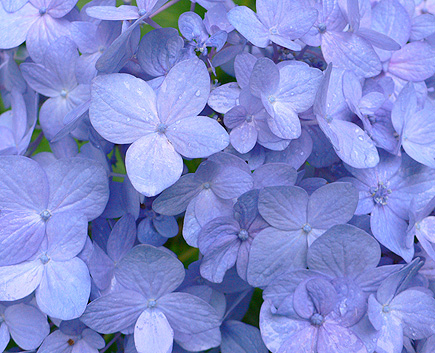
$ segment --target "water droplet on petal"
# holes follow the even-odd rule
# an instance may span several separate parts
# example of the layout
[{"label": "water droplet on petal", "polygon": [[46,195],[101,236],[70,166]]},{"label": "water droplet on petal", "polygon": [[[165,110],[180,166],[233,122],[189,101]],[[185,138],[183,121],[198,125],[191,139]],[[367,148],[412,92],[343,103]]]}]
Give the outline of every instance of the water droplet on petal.
[{"label": "water droplet on petal", "polygon": [[197,90],[195,94],[196,97],[199,97],[201,94],[200,90]]}]

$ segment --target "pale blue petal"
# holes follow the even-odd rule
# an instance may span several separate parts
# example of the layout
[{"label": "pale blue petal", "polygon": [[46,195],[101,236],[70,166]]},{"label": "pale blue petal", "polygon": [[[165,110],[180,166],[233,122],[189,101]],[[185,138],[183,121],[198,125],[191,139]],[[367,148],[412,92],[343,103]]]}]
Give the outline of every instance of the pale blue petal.
[{"label": "pale blue petal", "polygon": [[[309,249],[307,260],[309,268],[323,273],[333,277],[340,277],[355,278],[360,275],[375,268],[379,262],[381,254],[379,245],[374,238],[365,232],[358,228],[350,225],[338,225],[333,227],[312,243]],[[364,248],[364,252],[360,251]]]},{"label": "pale blue petal", "polygon": [[229,143],[229,136],[223,127],[216,121],[210,118],[201,116],[195,116],[176,121],[168,126],[166,133],[168,140],[173,144],[176,151],[187,158],[202,158],[207,157],[224,149]]},{"label": "pale blue petal", "polygon": [[79,212],[87,217],[88,221],[96,218],[103,212],[109,197],[109,189],[107,175],[103,166],[95,161],[78,157],[75,158],[61,159],[47,167],[47,174],[49,179],[50,191],[49,211],[63,212],[70,211]]},{"label": "pale blue petal", "polygon": [[157,109],[160,120],[167,125],[171,125],[181,119],[198,115],[206,105],[210,91],[210,78],[205,64],[197,58],[193,58],[177,64],[171,69],[160,87],[157,97]]},{"label": "pale blue petal", "polygon": [[27,3],[18,11],[11,13],[6,12],[2,5],[0,8],[0,48],[5,49],[9,49],[17,47],[25,41],[29,30],[32,26],[40,17],[38,9],[29,3]]},{"label": "pale blue petal", "polygon": [[131,250],[121,261],[115,271],[115,275],[120,284],[129,289],[142,293],[148,298],[158,299],[162,296],[175,290],[183,281],[185,274],[184,267],[180,261],[167,252],[149,245],[138,245]]},{"label": "pale blue petal", "polygon": [[91,282],[88,269],[85,263],[78,258],[74,258],[63,262],[52,260],[44,266],[44,272],[40,284],[36,291],[36,298],[39,308],[45,313],[50,316],[64,320],[69,320],[80,317],[84,312],[90,296]]},{"label": "pale blue petal", "polygon": [[245,6],[237,6],[228,12],[227,16],[230,23],[248,40],[253,44],[258,47],[263,48],[267,47],[269,43],[269,32],[263,23],[261,23],[258,17],[252,10]]},{"label": "pale blue petal", "polygon": [[32,293],[39,285],[43,275],[44,269],[40,260],[36,258],[36,260],[24,262],[20,264],[16,265],[0,267],[0,300],[5,301],[10,301],[23,298]]},{"label": "pale blue petal", "polygon": [[100,297],[94,300],[87,306],[86,310],[81,319],[87,326],[101,333],[114,333],[118,331],[124,330],[135,324],[137,320],[146,307],[146,298],[136,291],[121,290]]},{"label": "pale blue petal", "polygon": [[115,262],[119,262],[132,248],[134,244],[136,237],[136,225],[133,215],[127,214],[120,218],[117,222],[113,228],[108,240],[107,245],[107,252],[111,259]]},{"label": "pale blue petal", "polygon": [[125,144],[131,143],[148,134],[154,132],[160,122],[157,116],[156,103],[156,95],[150,86],[143,80],[127,74],[100,75],[93,81],[91,105],[89,114],[92,125],[104,138],[112,142]]},{"label": "pale blue petal", "polygon": [[191,334],[200,333],[219,327],[220,323],[220,319],[215,309],[208,303],[196,296],[186,293],[178,292],[174,292],[161,297],[157,305],[164,313],[174,331],[182,333]]},{"label": "pale blue petal", "polygon": [[270,225],[277,228],[287,230],[301,230],[307,221],[308,194],[302,188],[291,186],[281,186],[277,187],[271,187],[263,189],[260,193],[258,208],[261,215]]},{"label": "pale blue petal", "polygon": [[162,311],[154,309],[147,309],[140,315],[135,325],[134,332],[134,341],[138,353],[168,353],[172,352],[173,340],[174,332],[165,315]]},{"label": "pale blue petal", "polygon": [[307,218],[310,225],[315,228],[327,229],[336,224],[347,223],[354,215],[359,199],[359,194],[357,189],[352,184],[348,183],[335,182],[335,183],[328,184],[314,191],[311,196],[308,205]]},{"label": "pale blue petal", "polygon": [[126,167],[129,178],[132,184],[137,191],[149,197],[156,195],[175,183],[181,176],[183,169],[183,161],[180,155],[175,149],[168,139],[162,134],[155,133],[144,136],[132,144],[127,151],[126,156]]},{"label": "pale blue petal", "polygon": [[249,283],[254,286],[266,286],[275,277],[290,269],[298,269],[306,267],[306,257],[308,245],[305,233],[301,230],[283,231],[270,227],[263,230],[256,236],[252,242],[247,274],[247,278]]},{"label": "pale blue petal", "polygon": [[6,309],[4,314],[5,320],[9,328],[9,331],[13,340],[23,349],[30,350],[38,348],[51,330],[46,317],[43,313],[33,306],[21,303],[16,305],[11,306]]},{"label": "pale blue petal", "polygon": [[91,17],[96,18],[100,20],[134,20],[140,18],[138,10],[139,9],[135,6],[126,5],[122,5],[118,7],[106,6],[93,6],[86,9],[86,14]]}]

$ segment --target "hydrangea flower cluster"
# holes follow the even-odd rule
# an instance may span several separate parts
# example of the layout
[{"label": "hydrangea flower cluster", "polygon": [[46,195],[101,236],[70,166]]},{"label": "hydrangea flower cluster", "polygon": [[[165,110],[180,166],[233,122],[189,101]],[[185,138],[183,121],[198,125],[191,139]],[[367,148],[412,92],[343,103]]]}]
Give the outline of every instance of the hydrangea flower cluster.
[{"label": "hydrangea flower cluster", "polygon": [[[0,89],[2,104],[0,119],[0,352],[74,353],[123,352],[133,353],[208,352],[219,353],[434,353],[435,349],[435,0],[140,0],[132,1],[98,0],[0,0]],[[178,29],[166,25],[168,8],[177,9]]]}]

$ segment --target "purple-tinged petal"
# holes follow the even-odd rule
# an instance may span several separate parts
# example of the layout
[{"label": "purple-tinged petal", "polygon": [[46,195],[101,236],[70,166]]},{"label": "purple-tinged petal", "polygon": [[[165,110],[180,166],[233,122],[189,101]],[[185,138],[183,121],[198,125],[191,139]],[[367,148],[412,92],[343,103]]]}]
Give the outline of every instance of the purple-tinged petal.
[{"label": "purple-tinged petal", "polygon": [[403,321],[404,333],[408,337],[416,340],[426,338],[434,334],[435,328],[432,326],[435,319],[435,300],[430,294],[430,296],[418,290],[409,289],[398,294],[391,302],[389,306],[392,311],[397,311],[397,316]]},{"label": "purple-tinged petal", "polygon": [[177,215],[185,211],[190,202],[202,189],[200,182],[197,181],[194,174],[186,174],[179,179],[174,185],[164,190],[155,200],[152,205],[153,209],[156,213],[173,216],[173,215]]},{"label": "purple-tinged petal", "polygon": [[258,17],[252,10],[245,6],[238,6],[229,11],[227,15],[229,22],[248,40],[253,44],[258,47],[263,48],[267,47],[269,43],[269,32],[265,25],[260,21]]},{"label": "purple-tinged petal", "polygon": [[36,300],[40,309],[45,313],[50,316],[64,320],[69,320],[80,317],[84,312],[89,299],[91,284],[88,268],[84,262],[78,258],[74,258],[63,262],[51,260],[44,267],[45,271],[40,284],[36,291]]},{"label": "purple-tinged petal", "polygon": [[353,216],[357,206],[359,198],[357,189],[349,183],[344,183],[336,182],[334,183],[328,184],[314,191],[310,198],[308,205],[307,218],[309,224],[314,228],[327,229],[336,224],[347,223]]},{"label": "purple-tinged petal", "polygon": [[368,300],[368,316],[372,325],[379,331],[379,336],[377,342],[377,346],[376,350],[382,353],[398,353],[402,352],[403,344],[403,329],[402,324],[398,318],[394,314],[396,313],[385,313],[383,310],[383,306],[377,301],[373,295],[371,295]]},{"label": "purple-tinged petal", "polygon": [[224,216],[230,216],[232,212],[232,207],[234,202],[230,199],[223,199],[216,195],[212,190],[208,189],[201,192],[195,200],[194,207],[194,215],[200,226],[204,226],[208,222],[217,217]]},{"label": "purple-tinged petal", "polygon": [[174,292],[161,297],[157,302],[158,308],[163,311],[174,331],[187,334],[192,334],[204,332],[215,328],[220,325],[220,320],[215,309],[208,303],[196,296],[186,293],[178,292]]},{"label": "purple-tinged petal", "polygon": [[241,90],[238,84],[234,82],[231,82],[215,88],[211,91],[208,101],[208,105],[213,109],[218,112],[224,114],[237,105],[239,98]]},{"label": "purple-tinged petal", "polygon": [[249,86],[250,82],[250,78],[254,67],[256,63],[257,59],[254,55],[248,53],[244,53],[236,56],[234,63],[234,67],[236,79],[238,84],[242,89]]},{"label": "purple-tinged petal", "polygon": [[287,164],[283,163],[269,163],[261,166],[255,170],[253,174],[254,182],[254,189],[261,189],[266,187],[279,186],[292,186],[296,183],[297,175],[296,170],[291,166]]},{"label": "purple-tinged petal", "polygon": [[[273,305],[270,300],[266,300],[261,307],[260,316],[260,327],[262,338],[266,345],[271,351],[283,353],[297,352],[301,348],[308,352],[314,351],[317,340],[317,328],[306,321],[298,319],[295,319],[296,314],[291,318],[281,315],[275,315],[272,313]],[[284,349],[288,347],[288,351]]]},{"label": "purple-tinged petal", "polygon": [[[314,104],[315,97],[323,76],[321,71],[317,69],[309,67],[308,65],[289,65],[279,68],[280,78],[278,90],[276,94],[276,101],[289,106],[296,112],[299,113],[306,111]],[[261,92],[264,94],[267,92]]]},{"label": "purple-tinged petal", "polygon": [[168,140],[173,144],[176,151],[187,158],[204,158],[221,151],[229,145],[229,136],[223,127],[217,122],[211,118],[200,116],[195,116],[176,121],[167,127],[166,134]]},{"label": "purple-tinged petal", "polygon": [[290,269],[298,269],[306,267],[306,255],[308,246],[306,234],[302,229],[298,230],[283,231],[272,227],[268,227],[260,232],[254,239],[252,243],[248,267],[247,276],[248,282],[254,286],[264,286],[270,283],[271,280],[278,275]]},{"label": "purple-tinged petal", "polygon": [[239,153],[243,154],[251,151],[254,147],[257,141],[258,133],[257,129],[252,124],[243,123],[242,125],[238,126],[231,130],[230,136],[230,140],[231,144]]},{"label": "purple-tinged petal", "polygon": [[377,165],[379,161],[379,155],[376,147],[373,141],[364,130],[354,123],[347,121],[335,119],[329,124],[320,119],[318,120],[319,124],[325,134],[331,141],[338,156],[346,163],[355,168],[370,168]]},{"label": "purple-tinged petal", "polygon": [[412,41],[416,41],[424,39],[434,34],[435,32],[435,18],[434,14],[428,13],[416,16],[412,19],[412,23],[410,39]]},{"label": "purple-tinged petal", "polygon": [[[2,156],[0,159],[0,207],[2,210],[25,211],[34,211],[38,213],[44,210],[47,206],[49,193],[47,176],[42,168],[34,161],[28,158],[20,156]],[[21,175],[33,176],[30,178],[22,178]]]},{"label": "purple-tinged petal", "polygon": [[140,17],[137,6],[122,5],[118,7],[108,6],[93,6],[86,9],[86,14],[91,17],[101,20],[111,20],[115,21],[124,20],[134,20]]},{"label": "purple-tinged petal", "polygon": [[134,332],[134,340],[136,348],[139,353],[168,353],[172,351],[174,332],[165,315],[160,309],[146,309],[139,317],[135,325]]},{"label": "purple-tinged petal", "polygon": [[3,322],[0,326],[0,350],[4,351],[6,348],[10,340],[10,336],[9,331],[7,324]]},{"label": "purple-tinged petal", "polygon": [[10,13],[13,13],[17,11],[23,7],[28,1],[29,0],[2,0],[1,3],[3,4],[4,10],[5,10]]},{"label": "purple-tinged petal", "polygon": [[126,288],[132,290],[142,293],[148,298],[158,299],[162,296],[175,290],[182,282],[185,275],[185,271],[182,263],[167,252],[148,245],[138,245],[131,250],[120,262],[115,271],[115,275],[120,284]]},{"label": "purple-tinged petal", "polygon": [[109,197],[109,190],[107,176],[103,166],[95,161],[84,158],[75,157],[68,159],[61,159],[47,167],[47,174],[49,179],[50,193],[49,210],[58,212],[75,211],[85,215],[89,221],[96,218],[103,212]]},{"label": "purple-tinged petal", "polygon": [[136,224],[133,216],[129,214],[125,214],[121,219],[119,219],[113,228],[108,240],[107,245],[107,252],[111,259],[115,262],[119,262],[132,248],[134,244],[136,237]]},{"label": "purple-tinged petal", "polygon": [[160,235],[165,238],[171,238],[177,235],[179,231],[179,227],[176,218],[172,216],[157,215],[153,220],[153,224],[155,228],[159,234]]},{"label": "purple-tinged petal", "polygon": [[28,84],[37,92],[42,94],[48,97],[57,97],[60,93],[63,88],[62,83],[59,77],[49,70],[40,64],[30,63],[24,63],[20,65],[23,76]]},{"label": "purple-tinged petal", "polygon": [[180,120],[188,117],[192,117],[198,115],[206,105],[210,91],[210,78],[205,64],[197,58],[193,58],[177,64],[171,69],[160,87],[157,97],[157,109],[160,120],[167,125],[171,125]]},{"label": "purple-tinged petal", "polygon": [[294,293],[293,302],[295,312],[302,318],[309,319],[314,313],[318,313],[324,316],[328,315],[336,306],[338,299],[337,293],[330,281],[322,278],[313,278],[302,282],[296,289]]},{"label": "purple-tinged petal", "polygon": [[36,260],[24,262],[20,264],[16,265],[0,267],[0,300],[5,301],[10,301],[20,299],[25,297],[32,293],[39,285],[43,275],[44,269],[40,260],[36,258]]},{"label": "purple-tinged petal", "polygon": [[96,244],[94,243],[93,247],[93,251],[88,264],[90,274],[97,287],[101,290],[103,290],[109,286],[113,278],[114,265],[113,260],[109,258],[107,254]]},{"label": "purple-tinged petal", "polygon": [[262,94],[267,95],[275,93],[280,83],[280,71],[271,59],[267,58],[261,58],[256,61],[254,66],[250,77],[249,86],[251,93],[256,97],[261,97]]},{"label": "purple-tinged petal", "polygon": [[40,17],[39,11],[32,4],[28,3],[18,11],[11,13],[6,12],[2,5],[0,8],[0,48],[5,49],[9,49],[17,47],[25,41],[30,28]]},{"label": "purple-tinged petal", "polygon": [[37,21],[33,23],[27,35],[26,42],[26,46],[31,57],[36,62],[42,62],[44,59],[45,52],[50,45],[52,43],[63,36],[68,37],[70,36],[69,25],[70,27],[70,22],[63,18],[58,19],[54,18],[49,15],[39,16]]},{"label": "purple-tinged petal", "polygon": [[21,303],[21,304],[14,305],[7,307],[4,314],[5,320],[9,328],[9,331],[13,340],[22,348],[28,350],[37,349],[50,331],[50,327],[44,314],[33,306]]},{"label": "purple-tinged petal", "polygon": [[126,167],[129,178],[132,184],[137,191],[149,197],[156,195],[175,183],[181,176],[183,169],[183,161],[181,156],[174,148],[174,147],[164,135],[159,133],[152,133],[141,138],[132,144],[127,151],[126,156]]},{"label": "purple-tinged petal", "polygon": [[[355,278],[364,272],[373,270],[378,264],[380,257],[380,248],[375,239],[365,232],[356,227],[349,225],[337,225],[328,230],[311,245],[308,252],[307,260],[309,268],[334,277],[342,277]],[[363,254],[360,249],[364,249]]]},{"label": "purple-tinged petal", "polygon": [[45,223],[39,214],[33,212],[17,211],[12,212],[1,212],[3,213],[0,217],[0,264],[5,265],[17,264],[28,259],[36,252],[44,238],[45,232]]},{"label": "purple-tinged petal", "polygon": [[92,96],[90,109],[89,113],[91,122],[95,129],[106,139],[112,142],[125,144],[134,142],[143,136],[154,132],[160,121],[157,116],[156,103],[156,96],[153,90],[144,80],[126,74],[99,75],[94,81],[92,87]]},{"label": "purple-tinged petal", "polygon": [[221,349],[222,353],[267,353],[267,349],[262,341],[260,332],[258,328],[251,326],[239,321],[231,320],[224,321],[222,328],[222,338]]},{"label": "purple-tinged petal", "polygon": [[253,184],[253,180],[251,174],[247,172],[236,167],[229,166],[223,168],[213,179],[211,186],[211,190],[219,197],[226,200],[231,199],[238,197],[252,188]]},{"label": "purple-tinged petal", "polygon": [[332,62],[335,67],[344,68],[353,71],[357,76],[364,77],[372,77],[378,75],[382,69],[381,63],[377,55],[371,46],[363,39],[355,34],[348,32],[327,32],[323,35],[322,46],[322,52],[328,64]]},{"label": "purple-tinged petal", "polygon": [[411,261],[414,253],[414,247],[408,248],[406,245],[406,233],[407,225],[406,221],[400,218],[387,206],[378,206],[373,209],[370,221],[373,234],[380,243],[403,258],[407,262]]},{"label": "purple-tinged petal", "polygon": [[279,186],[262,189],[260,193],[258,207],[260,213],[267,222],[274,227],[285,230],[301,230],[304,225],[307,221],[308,194],[302,188],[291,186]]},{"label": "purple-tinged petal", "polygon": [[84,314],[80,319],[82,321],[91,328],[101,333],[114,333],[118,331],[124,330],[135,324],[137,320],[146,307],[148,300],[136,291],[121,290],[119,291],[102,296],[94,300],[88,305]]},{"label": "purple-tinged petal", "polygon": [[57,261],[62,261],[69,260],[78,255],[83,248],[85,244],[87,237],[88,221],[85,216],[69,212],[63,212],[52,215],[47,223],[46,232],[47,240],[48,244],[47,248],[47,252],[51,258]]},{"label": "purple-tinged petal", "polygon": [[211,221],[204,226],[201,231],[198,238],[198,246],[201,252],[204,256],[200,268],[202,277],[216,283],[222,282],[226,271],[232,267],[236,262],[239,248],[241,243],[238,238],[238,234],[240,230],[239,224],[231,218],[220,218],[220,217]]},{"label": "purple-tinged petal", "polygon": [[435,49],[429,44],[425,42],[412,42],[403,46],[401,50],[394,52],[389,63],[388,72],[404,80],[416,82],[425,80],[435,73]]},{"label": "purple-tinged petal", "polygon": [[319,330],[319,334],[317,344],[317,349],[318,353],[346,353],[350,352],[359,353],[367,353],[367,350],[363,342],[349,329],[338,325],[333,323],[325,322]]}]

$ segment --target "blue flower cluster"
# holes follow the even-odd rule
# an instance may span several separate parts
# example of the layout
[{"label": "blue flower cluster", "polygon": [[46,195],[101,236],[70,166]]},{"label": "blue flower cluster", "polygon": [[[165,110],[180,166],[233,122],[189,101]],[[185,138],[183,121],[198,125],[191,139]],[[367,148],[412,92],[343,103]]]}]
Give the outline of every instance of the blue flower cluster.
[{"label": "blue flower cluster", "polygon": [[[255,11],[234,0],[140,0],[132,1],[92,0],[78,8],[76,0],[0,0],[0,91],[4,109],[0,117],[0,352],[72,353],[124,352],[133,353],[207,352],[242,353],[435,353],[435,0],[256,0]],[[178,18],[178,29],[163,27],[158,15],[176,4],[186,6]],[[258,327],[247,323],[246,315],[257,316],[259,310]],[[181,261],[198,255],[186,270]]]}]

